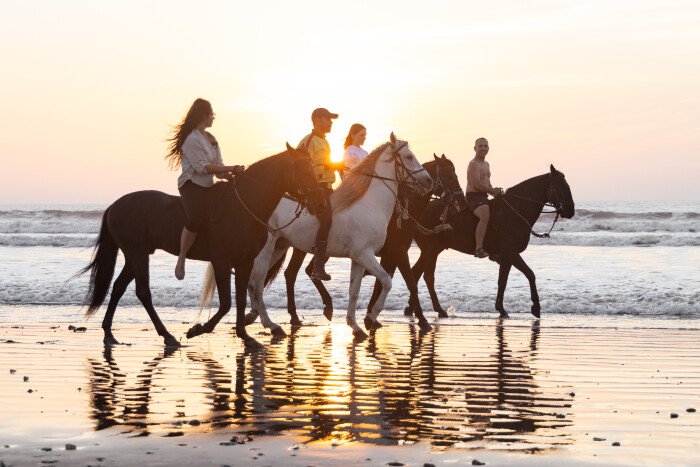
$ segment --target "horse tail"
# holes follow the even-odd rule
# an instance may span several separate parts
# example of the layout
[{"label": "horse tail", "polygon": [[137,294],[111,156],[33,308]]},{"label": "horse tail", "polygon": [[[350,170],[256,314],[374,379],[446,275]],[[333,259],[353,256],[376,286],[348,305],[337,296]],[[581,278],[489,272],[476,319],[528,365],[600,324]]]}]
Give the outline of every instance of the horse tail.
[{"label": "horse tail", "polygon": [[216,283],[214,273],[214,269],[211,263],[209,263],[206,270],[204,278],[202,293],[200,301],[200,310],[198,316],[201,315],[202,310],[207,306],[211,305],[213,301],[216,290]]},{"label": "horse tail", "polygon": [[265,288],[269,287],[276,278],[284,262],[287,254],[287,250],[285,252],[278,261],[274,263],[268,271],[265,279],[264,286]]},{"label": "horse tail", "polygon": [[103,215],[101,227],[99,235],[95,243],[93,257],[91,262],[72,277],[73,278],[81,276],[89,271],[90,273],[90,281],[88,290],[84,302],[88,307],[84,317],[90,318],[99,308],[102,304],[109,290],[114,273],[117,255],[119,248],[110,231],[107,225],[106,219],[108,212],[108,208]]}]

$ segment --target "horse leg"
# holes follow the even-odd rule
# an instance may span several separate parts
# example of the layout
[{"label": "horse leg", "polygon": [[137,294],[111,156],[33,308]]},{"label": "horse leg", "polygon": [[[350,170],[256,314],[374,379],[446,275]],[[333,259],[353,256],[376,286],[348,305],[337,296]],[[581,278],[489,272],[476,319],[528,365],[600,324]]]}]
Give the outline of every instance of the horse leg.
[{"label": "horse leg", "polygon": [[522,258],[520,254],[515,254],[512,261],[514,267],[524,274],[527,279],[528,279],[530,287],[531,297],[533,304],[531,308],[531,312],[536,318],[540,318],[540,312],[541,308],[536,283],[536,278],[534,273],[525,262]]},{"label": "horse leg", "polygon": [[504,294],[507,283],[510,270],[512,266],[511,261],[511,255],[502,255],[499,269],[498,286],[495,308],[500,314],[501,318],[507,318],[508,314],[503,305]]},{"label": "horse leg", "polygon": [[364,339],[368,337],[366,333],[360,328],[356,321],[355,315],[357,302],[361,285],[362,279],[364,275],[365,269],[361,264],[353,260],[351,267],[351,275],[349,289],[349,295],[347,317],[347,324],[353,328],[353,335],[358,339]]},{"label": "horse leg", "polygon": [[186,336],[189,339],[205,333],[209,333],[213,332],[216,326],[225,315],[230,311],[231,305],[231,269],[229,264],[212,263],[219,299],[219,308],[215,314],[204,324],[196,324],[187,331]]},{"label": "horse leg", "polygon": [[[367,306],[367,313],[365,319],[365,326],[373,325],[375,329],[382,327],[382,324],[377,321],[372,322],[368,317],[382,290],[381,284],[379,280],[375,278],[375,283],[373,288],[373,292],[369,302]],[[382,256],[380,264],[387,273],[393,278],[396,269],[396,265],[387,258]]]},{"label": "horse leg", "polygon": [[399,260],[398,265],[399,270],[406,284],[410,294],[409,303],[409,307],[414,311],[416,316],[418,319],[420,328],[425,331],[432,329],[424,315],[423,312],[418,295],[417,282],[412,273],[407,253],[404,253]]},{"label": "horse leg", "polygon": [[369,253],[361,256],[359,260],[364,268],[371,274],[375,276],[381,283],[382,290],[370,312],[368,314],[365,320],[365,325],[368,330],[373,329],[378,314],[383,309],[386,298],[392,287],[392,278],[382,267],[373,254]]},{"label": "horse leg", "polygon": [[237,307],[236,332],[237,336],[242,339],[245,347],[251,350],[259,350],[263,347],[260,343],[248,334],[245,325],[245,310],[247,303],[247,291],[250,278],[253,267],[253,261],[250,261],[236,268],[235,273],[236,307]]},{"label": "horse leg", "polygon": [[[412,275],[415,280],[416,287],[424,271],[424,256],[422,250],[418,259],[414,265],[411,269]],[[413,316],[413,310],[410,304],[410,298],[409,300],[409,305],[404,310],[404,316]]]},{"label": "horse leg", "polygon": [[113,285],[109,303],[103,321],[102,326],[104,333],[103,343],[106,345],[119,345],[119,343],[112,334],[112,324],[114,315],[118,304],[126,289],[134,278],[134,275],[130,264],[127,261]]},{"label": "horse leg", "polygon": [[265,279],[270,268],[276,261],[280,259],[287,249],[285,248],[274,249],[275,238],[270,237],[266,245],[260,252],[255,260],[251,271],[249,277],[247,288],[250,293],[251,299],[251,306],[260,317],[262,326],[270,329],[272,333],[275,337],[285,337],[287,334],[280,326],[272,321],[267,312],[263,296]]},{"label": "horse leg", "polygon": [[332,299],[325,286],[323,282],[312,278],[313,266],[313,258],[305,268],[305,272],[309,277],[314,285],[321,296],[324,306],[323,315],[330,321],[332,320],[333,312],[333,308]]},{"label": "horse leg", "polygon": [[136,283],[136,296],[145,308],[155,327],[158,334],[163,337],[166,347],[180,347],[181,345],[176,338],[169,333],[159,317],[152,303],[152,299],[149,282],[149,255],[145,253],[139,253],[129,256],[127,260],[131,263]]},{"label": "horse leg", "polygon": [[284,275],[286,284],[287,302],[288,311],[291,317],[291,321],[290,322],[292,326],[300,326],[302,323],[298,316],[295,301],[295,283],[298,276],[298,273],[306,256],[306,252],[305,251],[294,248],[292,256],[285,270]]},{"label": "horse leg", "polygon": [[438,317],[444,318],[449,316],[442,307],[440,303],[434,287],[435,278],[434,275],[438,256],[435,254],[427,258],[425,262],[425,268],[424,279],[429,291],[434,310],[438,313]]}]

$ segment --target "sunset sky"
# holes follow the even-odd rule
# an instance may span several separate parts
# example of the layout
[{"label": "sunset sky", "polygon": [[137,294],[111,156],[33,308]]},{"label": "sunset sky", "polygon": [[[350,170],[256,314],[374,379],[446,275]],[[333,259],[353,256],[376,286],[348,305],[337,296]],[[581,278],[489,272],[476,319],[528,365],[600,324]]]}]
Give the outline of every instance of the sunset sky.
[{"label": "sunset sky", "polygon": [[126,192],[153,188],[176,194],[178,173],[167,169],[165,139],[196,97],[209,98],[218,117],[211,131],[218,137],[227,164],[247,164],[283,150],[286,140],[295,145],[311,129],[310,112],[321,105],[340,115],[329,138],[334,156],[342,154],[342,141],[351,123],[362,122],[368,129],[367,150],[387,140],[390,130],[409,142],[421,161],[443,152],[455,162],[463,182],[476,137],[489,138],[493,185],[506,187],[547,171],[550,162],[566,174],[576,200],[700,200],[700,1],[513,1],[491,2],[452,1],[254,2],[108,1],[9,1],[0,5],[0,127],[0,203],[109,203]]}]

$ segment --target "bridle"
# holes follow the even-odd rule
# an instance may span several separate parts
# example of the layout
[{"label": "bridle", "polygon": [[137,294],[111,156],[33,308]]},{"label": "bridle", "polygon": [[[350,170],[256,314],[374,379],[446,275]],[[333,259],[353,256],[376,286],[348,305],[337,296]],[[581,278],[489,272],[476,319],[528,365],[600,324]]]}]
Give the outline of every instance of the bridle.
[{"label": "bridle", "polygon": [[553,173],[549,173],[550,182],[546,194],[547,199],[544,203],[544,205],[555,209],[552,211],[541,211],[541,213],[547,214],[556,213],[555,218],[548,232],[541,234],[534,232],[529,222],[510,204],[506,198],[506,196],[510,196],[538,204],[543,203],[540,201],[514,194],[506,191],[502,196],[503,201],[530,227],[530,234],[538,238],[550,238],[550,234],[559,218],[562,214],[564,206],[573,205],[573,203],[567,201],[563,201],[559,196]]},{"label": "bridle", "polygon": [[379,175],[373,170],[371,173],[363,172],[364,175],[384,181],[391,181],[410,186],[420,186],[420,183],[415,175],[426,170],[424,167],[414,170],[409,169],[405,164],[403,160],[400,156],[400,151],[409,144],[401,140],[397,146],[390,142],[388,144],[391,148],[392,154],[390,160],[397,162],[394,164],[395,174],[395,178],[384,177]]},{"label": "bridle", "polygon": [[[316,184],[313,188],[301,186],[296,177],[296,164],[299,162],[304,162],[310,159],[292,155],[292,159],[288,183],[293,192],[289,192],[290,198],[297,202],[297,206],[295,210],[294,215],[288,223],[280,227],[275,228],[259,218],[245,203],[239,193],[237,187],[235,175],[232,180],[234,190],[238,200],[246,211],[260,224],[264,226],[269,233],[274,234],[282,230],[290,225],[300,217],[305,208],[308,210],[309,200],[312,194],[321,191],[320,185]],[[269,186],[258,181],[253,178],[249,178],[254,182],[269,189]],[[281,192],[274,189],[283,197],[287,196],[287,192]]]},{"label": "bridle", "polygon": [[[434,195],[434,199],[440,200],[447,203],[445,210],[441,216],[441,220],[444,221],[446,218],[449,208],[453,202],[455,197],[461,194],[462,196],[464,195],[463,191],[460,186],[460,189],[450,191],[445,185],[442,179],[440,164],[441,163],[437,162],[436,167],[436,176],[434,182],[434,190],[433,188]],[[442,189],[441,194],[436,193],[435,187]]]}]

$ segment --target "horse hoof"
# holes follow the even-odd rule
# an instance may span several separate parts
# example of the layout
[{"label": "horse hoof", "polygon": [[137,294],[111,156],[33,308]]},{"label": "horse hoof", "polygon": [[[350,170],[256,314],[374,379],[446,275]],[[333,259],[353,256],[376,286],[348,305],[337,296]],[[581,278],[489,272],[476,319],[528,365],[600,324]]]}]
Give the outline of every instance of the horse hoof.
[{"label": "horse hoof", "polygon": [[290,324],[293,326],[302,326],[303,324],[303,322],[298,318],[293,318],[290,320]]},{"label": "horse hoof", "polygon": [[437,312],[439,318],[447,318],[449,317],[448,313],[444,310],[442,309],[438,309]]},{"label": "horse hoof", "polygon": [[364,324],[366,329],[370,331],[373,330],[379,329],[380,328],[384,326],[379,322],[375,320],[373,320],[368,316],[367,315],[364,319]]},{"label": "horse hoof", "polygon": [[120,343],[115,339],[113,335],[109,334],[111,335],[105,335],[103,342],[105,346],[113,346],[120,345]]},{"label": "horse hoof", "polygon": [[254,351],[258,351],[264,349],[263,345],[258,342],[258,341],[251,337],[248,337],[248,338],[244,340],[244,345],[246,350]]},{"label": "horse hoof", "polygon": [[253,324],[257,319],[258,315],[257,313],[249,312],[245,317],[245,321],[244,321],[246,326]]},{"label": "horse hoof", "polygon": [[287,333],[279,326],[276,327],[271,329],[271,332],[274,337],[280,338],[287,337]]},{"label": "horse hoof", "polygon": [[499,317],[502,318],[509,318],[509,314],[504,310],[503,310],[499,312]]},{"label": "horse hoof", "polygon": [[532,305],[531,310],[532,315],[537,318],[540,318],[540,312],[541,308],[539,304],[534,304],[536,305]]},{"label": "horse hoof", "polygon": [[172,336],[169,336],[164,339],[165,348],[174,349],[181,347],[181,345],[179,341]]},{"label": "horse hoof", "polygon": [[356,340],[358,341],[363,340],[368,338],[368,337],[367,333],[366,333],[360,329],[356,329],[353,331],[353,335],[355,339]]},{"label": "horse hoof", "polygon": [[187,332],[186,335],[187,339],[191,339],[192,338],[200,335],[204,333],[204,329],[202,325],[198,323],[190,328]]},{"label": "horse hoof", "polygon": [[432,326],[426,321],[419,321],[419,326],[420,330],[424,332],[428,332],[432,330]]},{"label": "horse hoof", "polygon": [[405,316],[409,317],[413,315],[413,311],[411,307],[409,306],[404,309],[404,316]]},{"label": "horse hoof", "polygon": [[327,306],[325,307],[324,308],[323,314],[327,319],[328,321],[332,321],[333,313],[333,308],[328,306]]}]

